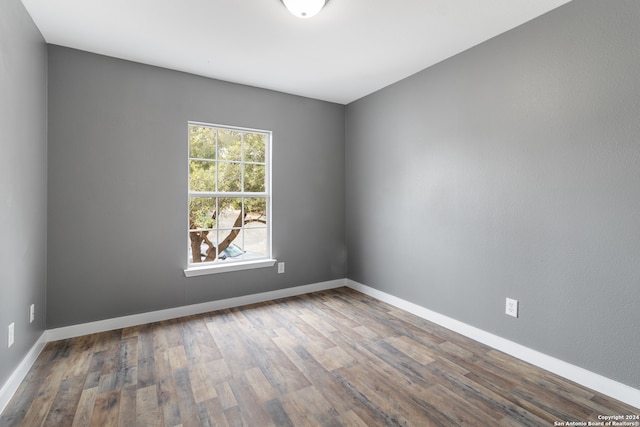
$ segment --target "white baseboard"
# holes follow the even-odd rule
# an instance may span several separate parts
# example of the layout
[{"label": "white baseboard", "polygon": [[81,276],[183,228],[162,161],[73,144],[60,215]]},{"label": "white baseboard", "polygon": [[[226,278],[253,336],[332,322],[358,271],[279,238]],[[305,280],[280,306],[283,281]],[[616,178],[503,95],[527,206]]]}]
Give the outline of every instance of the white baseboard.
[{"label": "white baseboard", "polygon": [[9,402],[46,344],[48,342],[133,326],[208,312],[278,299],[346,286],[346,278],[295,287],[221,300],[156,311],[132,315],[58,328],[45,331],[12,374],[0,390],[0,415]]},{"label": "white baseboard", "polygon": [[47,342],[159,321],[262,302],[346,286],[385,302],[501,351],[505,353],[633,406],[640,408],[640,390],[636,389],[518,344],[404,300],[348,279],[340,279],[331,281],[203,303],[110,319],[48,330],[43,333],[0,390],[0,414],[4,410]]},{"label": "white baseboard", "polygon": [[418,305],[351,280],[347,278],[347,286],[375,298],[451,330],[536,366],[635,407],[640,408],[640,390],[631,387],[587,370],[521,345],[430,310]]},{"label": "white baseboard", "polygon": [[346,278],[336,280],[266,292],[221,300],[202,303],[115,318],[47,330],[47,341],[55,341],[90,334],[166,320],[251,304],[269,301],[329,289],[346,286]]},{"label": "white baseboard", "polygon": [[46,344],[46,331],[42,333],[42,334],[26,355],[0,390],[0,414],[2,413],[26,376]]}]

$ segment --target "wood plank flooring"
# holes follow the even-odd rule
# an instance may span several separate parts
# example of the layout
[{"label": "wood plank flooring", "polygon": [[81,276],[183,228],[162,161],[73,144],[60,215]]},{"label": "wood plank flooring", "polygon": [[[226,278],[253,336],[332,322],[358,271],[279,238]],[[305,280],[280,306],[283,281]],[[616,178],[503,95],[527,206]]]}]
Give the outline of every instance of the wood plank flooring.
[{"label": "wood plank flooring", "polygon": [[639,410],[565,380],[348,288],[344,288],[48,343],[0,419],[0,426],[339,426],[554,426],[555,422],[598,422],[598,415],[640,415]]}]

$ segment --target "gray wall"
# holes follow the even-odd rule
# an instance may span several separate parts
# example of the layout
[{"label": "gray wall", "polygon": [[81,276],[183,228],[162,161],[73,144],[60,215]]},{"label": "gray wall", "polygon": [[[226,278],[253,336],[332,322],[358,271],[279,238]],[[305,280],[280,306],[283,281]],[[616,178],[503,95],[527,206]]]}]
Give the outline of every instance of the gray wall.
[{"label": "gray wall", "polygon": [[[343,278],[346,267],[344,222],[344,106],[204,78],[60,47],[49,45],[49,236],[47,329],[85,322]],[[189,120],[273,130],[273,252],[279,261],[286,261],[286,274],[278,274],[275,268],[185,278],[187,215],[187,124]],[[247,66],[260,67],[248,61]]]},{"label": "gray wall", "polygon": [[[58,47],[49,46],[49,140],[48,169],[49,201],[47,205],[46,52],[42,39],[18,0],[7,0],[0,7],[0,342],[6,342],[6,325],[16,321],[16,343],[10,350],[0,343],[0,384],[4,382],[44,329],[46,252],[43,243],[48,238],[47,329],[61,326],[341,278],[345,276],[345,229],[349,253],[348,277],[637,388],[640,384],[637,332],[640,326],[640,226],[640,93],[639,4],[632,0],[575,2],[346,107],[346,168],[343,106],[203,78]],[[287,273],[278,276],[273,268],[192,278],[183,277],[186,206],[186,123],[188,119],[274,130],[274,254],[287,263]],[[521,300],[521,318],[513,319],[503,315],[505,296]],[[36,323],[28,325],[28,305],[36,303]]]},{"label": "gray wall", "polygon": [[[533,21],[347,106],[346,117],[347,242],[349,278],[629,385],[640,387],[640,170],[640,1],[574,1]],[[505,296],[521,300],[521,315],[518,320],[504,315]]]},{"label": "gray wall", "polygon": [[[42,333],[45,327],[46,263],[46,203],[47,199],[46,170],[47,147],[46,86],[46,44],[19,0],[1,0],[0,5],[0,385],[1,387]],[[15,322],[15,343],[11,348],[7,348],[8,325]],[[34,323],[29,324],[29,307],[35,303],[36,314]]]}]

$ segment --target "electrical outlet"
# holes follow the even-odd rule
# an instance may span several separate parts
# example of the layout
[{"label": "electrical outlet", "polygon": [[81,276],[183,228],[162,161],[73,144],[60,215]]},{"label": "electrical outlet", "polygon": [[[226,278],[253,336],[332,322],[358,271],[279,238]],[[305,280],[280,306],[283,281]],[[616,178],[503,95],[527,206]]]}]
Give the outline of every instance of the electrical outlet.
[{"label": "electrical outlet", "polygon": [[517,318],[518,316],[518,306],[519,304],[517,300],[506,298],[506,306],[505,313],[510,316]]},{"label": "electrical outlet", "polygon": [[30,323],[32,323],[35,319],[35,304],[31,304],[30,309],[29,315]]},{"label": "electrical outlet", "polygon": [[14,343],[14,329],[15,325],[16,324],[12,323],[8,326],[8,347],[11,347]]},{"label": "electrical outlet", "polygon": [[281,274],[285,272],[285,263],[283,262],[279,262],[278,265],[278,274]]}]

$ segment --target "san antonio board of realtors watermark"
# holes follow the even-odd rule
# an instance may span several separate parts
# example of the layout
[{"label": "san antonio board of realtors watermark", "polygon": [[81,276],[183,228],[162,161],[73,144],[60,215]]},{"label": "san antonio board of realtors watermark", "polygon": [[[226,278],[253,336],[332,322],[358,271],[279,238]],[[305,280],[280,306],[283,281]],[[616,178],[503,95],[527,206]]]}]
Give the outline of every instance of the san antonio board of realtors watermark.
[{"label": "san antonio board of realtors watermark", "polygon": [[640,427],[640,415],[598,415],[597,420],[589,421],[557,421],[552,425],[555,427],[577,427],[575,426],[584,427],[595,426],[610,427]]}]

